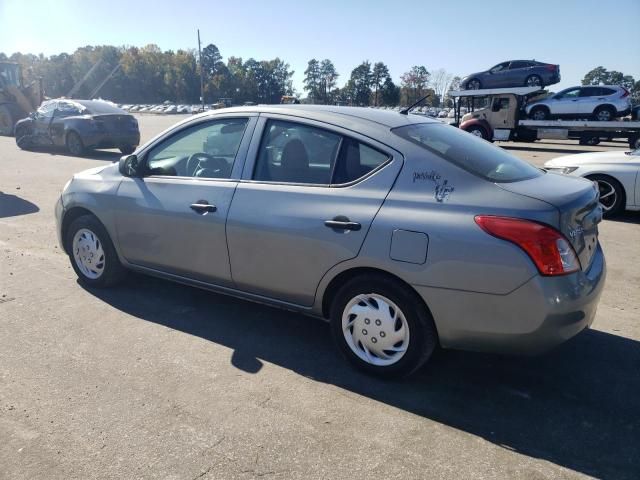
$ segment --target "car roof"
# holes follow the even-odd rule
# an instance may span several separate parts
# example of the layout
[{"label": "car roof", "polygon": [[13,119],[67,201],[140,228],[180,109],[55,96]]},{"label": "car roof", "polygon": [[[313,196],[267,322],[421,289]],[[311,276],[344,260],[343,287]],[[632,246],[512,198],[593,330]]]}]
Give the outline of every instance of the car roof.
[{"label": "car roof", "polygon": [[426,117],[409,114],[405,115],[395,111],[361,107],[318,105],[290,104],[288,105],[260,105],[254,106],[232,107],[205,112],[202,116],[213,116],[224,113],[271,113],[303,117],[309,119],[325,122],[341,124],[345,122],[361,121],[367,123],[393,128],[416,123],[442,123]]}]

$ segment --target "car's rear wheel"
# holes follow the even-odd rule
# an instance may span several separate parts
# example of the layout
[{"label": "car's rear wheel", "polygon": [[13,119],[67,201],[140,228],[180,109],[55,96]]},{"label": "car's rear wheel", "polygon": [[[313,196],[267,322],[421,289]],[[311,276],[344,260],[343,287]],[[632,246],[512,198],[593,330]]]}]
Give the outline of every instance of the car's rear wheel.
[{"label": "car's rear wheel", "polygon": [[634,137],[630,137],[629,140],[629,148],[633,150],[640,148],[640,136],[636,136]]},{"label": "car's rear wheel", "polygon": [[112,242],[104,226],[93,215],[83,215],[74,220],[66,231],[66,248],[73,268],[82,283],[91,287],[107,287],[117,284],[124,276],[126,271],[120,262]]},{"label": "car's rear wheel", "polygon": [[83,154],[85,150],[85,148],[81,138],[79,134],[73,131],[72,131],[67,134],[66,139],[66,145],[68,152],[75,156],[79,156]]},{"label": "car's rear wheel", "polygon": [[611,121],[615,119],[616,112],[614,108],[610,106],[603,106],[595,109],[593,113],[593,118],[598,121]]},{"label": "car's rear wheel", "polygon": [[475,78],[473,78],[467,82],[466,86],[468,90],[477,90],[482,88],[482,85],[479,79]]},{"label": "car's rear wheel", "polygon": [[480,126],[476,125],[474,125],[465,130],[467,131],[467,132],[473,135],[481,138],[485,140],[489,140],[488,135],[488,134],[484,128]]},{"label": "car's rear wheel", "polygon": [[371,274],[354,277],[339,289],[333,300],[331,307],[331,326],[334,339],[338,347],[348,360],[359,369],[371,374],[386,377],[401,377],[413,373],[427,361],[438,344],[437,332],[431,315],[415,292],[392,278],[382,275]]},{"label": "car's rear wheel", "polygon": [[546,120],[550,118],[550,113],[547,107],[538,106],[540,107],[536,107],[531,110],[530,117],[534,120]]},{"label": "car's rear wheel", "polygon": [[528,87],[538,87],[542,88],[543,87],[543,83],[541,77],[537,75],[531,75],[526,78],[525,82],[525,86]]},{"label": "car's rear wheel", "polygon": [[610,218],[616,216],[624,209],[625,199],[625,194],[622,185],[615,179],[606,175],[593,175],[586,178],[588,178],[597,183],[600,196],[600,203],[603,209],[603,216],[606,218]]},{"label": "car's rear wheel", "polygon": [[134,152],[135,151],[135,147],[130,145],[125,145],[127,146],[121,146],[119,149],[123,155],[128,155]]}]

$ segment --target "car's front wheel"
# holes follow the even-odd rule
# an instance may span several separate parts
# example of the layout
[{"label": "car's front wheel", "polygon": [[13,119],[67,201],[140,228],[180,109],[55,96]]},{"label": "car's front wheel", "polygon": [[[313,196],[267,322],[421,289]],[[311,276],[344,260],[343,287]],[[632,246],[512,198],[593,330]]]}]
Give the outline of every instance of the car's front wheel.
[{"label": "car's front wheel", "polygon": [[338,347],[348,360],[358,368],[368,373],[385,377],[401,377],[413,373],[427,361],[438,344],[437,332],[431,315],[417,295],[406,286],[392,278],[382,275],[373,274],[354,277],[342,286],[334,298],[331,308],[331,326],[334,339]]},{"label": "car's front wheel", "polygon": [[530,117],[534,120],[545,120],[549,119],[550,115],[549,110],[545,107],[536,107],[531,110]]},{"label": "car's front wheel", "polygon": [[485,129],[483,127],[476,125],[469,127],[466,131],[471,134],[475,136],[479,137],[485,140],[489,140],[489,136]]},{"label": "car's front wheel", "polygon": [[120,262],[112,242],[104,226],[93,215],[83,215],[74,220],[66,231],[66,249],[73,267],[81,282],[90,287],[107,287],[117,284],[124,276],[126,271]]},{"label": "car's front wheel", "polygon": [[600,196],[599,200],[603,210],[603,216],[606,218],[610,218],[615,216],[623,210],[625,205],[625,195],[622,185],[615,179],[606,175],[593,175],[586,178],[588,178],[597,183]]},{"label": "car's front wheel", "polygon": [[473,78],[467,82],[466,87],[469,90],[478,90],[482,88],[482,85],[479,79],[475,78]]}]

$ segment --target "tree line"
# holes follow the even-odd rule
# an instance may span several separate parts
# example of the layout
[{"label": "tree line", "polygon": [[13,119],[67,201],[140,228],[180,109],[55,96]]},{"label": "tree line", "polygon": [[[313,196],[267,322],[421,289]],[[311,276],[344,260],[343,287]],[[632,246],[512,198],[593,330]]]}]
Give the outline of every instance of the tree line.
[{"label": "tree line", "polygon": [[[143,47],[88,46],[79,48],[71,54],[64,53],[49,56],[17,53],[8,56],[0,51],[0,61],[10,60],[21,63],[26,82],[42,77],[45,94],[52,98],[66,96],[78,82],[90,73],[74,96],[78,98],[86,98],[116,69],[112,76],[99,91],[98,96],[122,103],[158,103],[168,100],[179,103],[200,103],[200,68],[204,77],[204,103],[213,103],[224,97],[237,105],[245,102],[268,103],[279,103],[282,96],[304,93],[306,103],[370,106],[410,105],[425,96],[429,96],[423,104],[435,106],[452,106],[448,91],[459,89],[461,78],[441,69],[429,71],[424,65],[415,65],[401,75],[399,84],[393,81],[387,65],[380,61],[372,63],[367,59],[355,67],[339,87],[340,74],[330,59],[310,59],[304,72],[303,92],[296,92],[292,84],[293,71],[288,63],[278,57],[270,60],[244,59],[232,56],[225,61],[215,44],[208,44],[202,51],[201,62],[195,49],[162,51],[156,44]],[[582,80],[583,85],[609,84],[626,86],[635,102],[640,102],[640,83],[631,76],[599,66],[588,72]]]},{"label": "tree line", "polygon": [[[213,43],[203,48],[201,63],[195,50],[163,51],[154,44],[143,47],[85,46],[71,54],[64,53],[50,56],[16,53],[9,56],[0,52],[0,61],[13,61],[21,64],[26,83],[42,77],[45,95],[52,98],[67,96],[74,86],[90,72],[89,76],[75,94],[74,98],[87,98],[119,64],[120,66],[99,91],[98,96],[122,103],[158,103],[168,100],[180,103],[200,103],[200,68],[202,67],[204,79],[204,102],[215,103],[221,98],[229,98],[234,104],[250,101],[264,103],[278,103],[283,95],[293,94],[292,77],[294,72],[287,63],[279,58],[269,60],[243,59],[239,57],[229,57],[225,63],[218,49]],[[96,69],[90,71],[97,64]]]}]

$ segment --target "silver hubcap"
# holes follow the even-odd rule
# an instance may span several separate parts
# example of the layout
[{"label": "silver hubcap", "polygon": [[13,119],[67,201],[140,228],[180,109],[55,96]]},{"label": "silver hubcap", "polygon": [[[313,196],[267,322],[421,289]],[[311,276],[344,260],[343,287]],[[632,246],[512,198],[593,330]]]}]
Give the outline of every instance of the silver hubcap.
[{"label": "silver hubcap", "polygon": [[469,82],[469,88],[472,89],[479,89],[480,87],[480,85],[478,81],[476,80]]},{"label": "silver hubcap", "polygon": [[87,278],[93,279],[97,279],[103,274],[105,266],[105,257],[101,241],[94,233],[87,229],[79,229],[76,233],[73,239],[73,254],[76,265]]},{"label": "silver hubcap", "polygon": [[611,118],[611,112],[608,110],[602,110],[597,113],[597,117],[599,121],[609,121]]},{"label": "silver hubcap", "polygon": [[540,79],[537,77],[531,77],[527,79],[527,86],[539,86],[540,84]]},{"label": "silver hubcap", "polygon": [[389,366],[399,361],[405,354],[409,345],[410,336],[409,327],[404,315],[398,307],[390,300],[378,294],[371,293],[357,296],[347,303],[342,316],[342,326],[344,337],[351,350],[361,359],[369,364],[377,366]]},{"label": "silver hubcap", "polygon": [[473,135],[478,137],[483,138],[483,132],[478,129],[473,129],[469,132]]},{"label": "silver hubcap", "polygon": [[602,206],[604,211],[610,211],[615,205],[617,201],[617,194],[614,186],[607,182],[603,180],[598,180],[597,182],[600,195],[600,202]]}]

